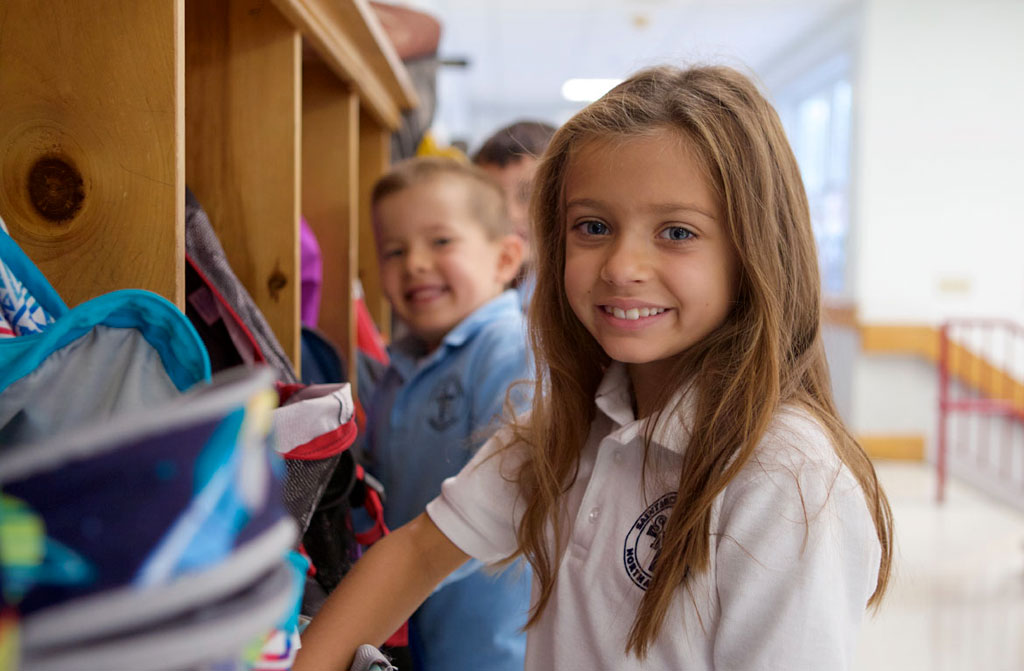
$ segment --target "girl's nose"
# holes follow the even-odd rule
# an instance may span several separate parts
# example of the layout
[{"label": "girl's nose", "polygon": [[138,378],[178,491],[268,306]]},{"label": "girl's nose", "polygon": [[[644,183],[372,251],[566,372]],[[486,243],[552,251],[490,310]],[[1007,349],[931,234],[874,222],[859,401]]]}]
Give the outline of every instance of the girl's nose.
[{"label": "girl's nose", "polygon": [[601,268],[600,276],[603,281],[616,286],[627,285],[648,280],[652,273],[651,258],[651,251],[644,241],[621,237],[612,245],[608,249],[608,253]]}]

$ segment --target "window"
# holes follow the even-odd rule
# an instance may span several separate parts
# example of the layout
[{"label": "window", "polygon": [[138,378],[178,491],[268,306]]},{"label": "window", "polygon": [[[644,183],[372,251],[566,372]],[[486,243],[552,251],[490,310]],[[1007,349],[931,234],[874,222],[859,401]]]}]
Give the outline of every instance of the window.
[{"label": "window", "polygon": [[852,88],[845,59],[839,59],[812,72],[784,91],[780,98],[779,110],[801,171],[809,202],[812,225],[817,241],[823,288],[826,296],[834,298],[849,298],[852,292],[848,279],[850,228],[850,187]]}]

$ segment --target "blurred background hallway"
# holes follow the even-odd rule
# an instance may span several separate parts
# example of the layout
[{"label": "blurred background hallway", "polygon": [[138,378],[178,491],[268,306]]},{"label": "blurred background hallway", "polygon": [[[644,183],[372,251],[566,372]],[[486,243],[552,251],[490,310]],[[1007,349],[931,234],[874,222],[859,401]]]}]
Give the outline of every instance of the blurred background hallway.
[{"label": "blurred background hallway", "polygon": [[890,498],[896,523],[897,544],[895,577],[889,596],[877,616],[867,618],[859,647],[855,671],[1017,671],[1024,668],[1024,512],[996,502],[973,487],[952,480],[944,504],[935,503],[935,471],[926,465],[888,461],[877,463],[878,472]]}]

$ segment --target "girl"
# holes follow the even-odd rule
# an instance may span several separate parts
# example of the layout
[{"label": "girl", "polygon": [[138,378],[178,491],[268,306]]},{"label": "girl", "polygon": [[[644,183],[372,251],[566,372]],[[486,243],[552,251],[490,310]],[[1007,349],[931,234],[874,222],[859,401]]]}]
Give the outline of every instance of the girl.
[{"label": "girl", "polygon": [[539,168],[533,204],[539,278],[529,317],[537,363],[533,411],[499,432],[417,518],[375,546],[336,591],[304,636],[296,669],[342,669],[358,643],[383,640],[446,575],[470,556],[492,563],[524,555],[534,567],[533,604],[528,629],[527,669],[738,669],[836,670],[849,668],[863,611],[881,600],[889,577],[892,533],[890,510],[867,456],[846,430],[834,407],[820,332],[819,279],[806,199],[795,161],[776,114],[749,79],[729,68],[660,68],[641,71],[571,119],[554,137]]}]

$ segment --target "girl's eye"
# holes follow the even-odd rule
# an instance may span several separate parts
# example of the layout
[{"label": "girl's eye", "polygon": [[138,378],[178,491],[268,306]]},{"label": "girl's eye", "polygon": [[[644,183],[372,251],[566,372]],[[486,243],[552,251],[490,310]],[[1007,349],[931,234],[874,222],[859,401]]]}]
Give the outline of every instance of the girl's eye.
[{"label": "girl's eye", "polygon": [[384,251],[383,255],[383,259],[392,259],[400,257],[403,253],[403,249],[392,249]]},{"label": "girl's eye", "polygon": [[436,246],[443,246],[447,245],[451,243],[452,239],[448,237],[440,237],[434,239],[433,244]]},{"label": "girl's eye", "polygon": [[686,228],[679,226],[672,226],[663,230],[659,237],[674,241],[682,241],[694,237],[694,234]]},{"label": "girl's eye", "polygon": [[585,234],[589,235],[600,236],[608,234],[608,226],[603,222],[596,220],[587,220],[577,225]]}]

